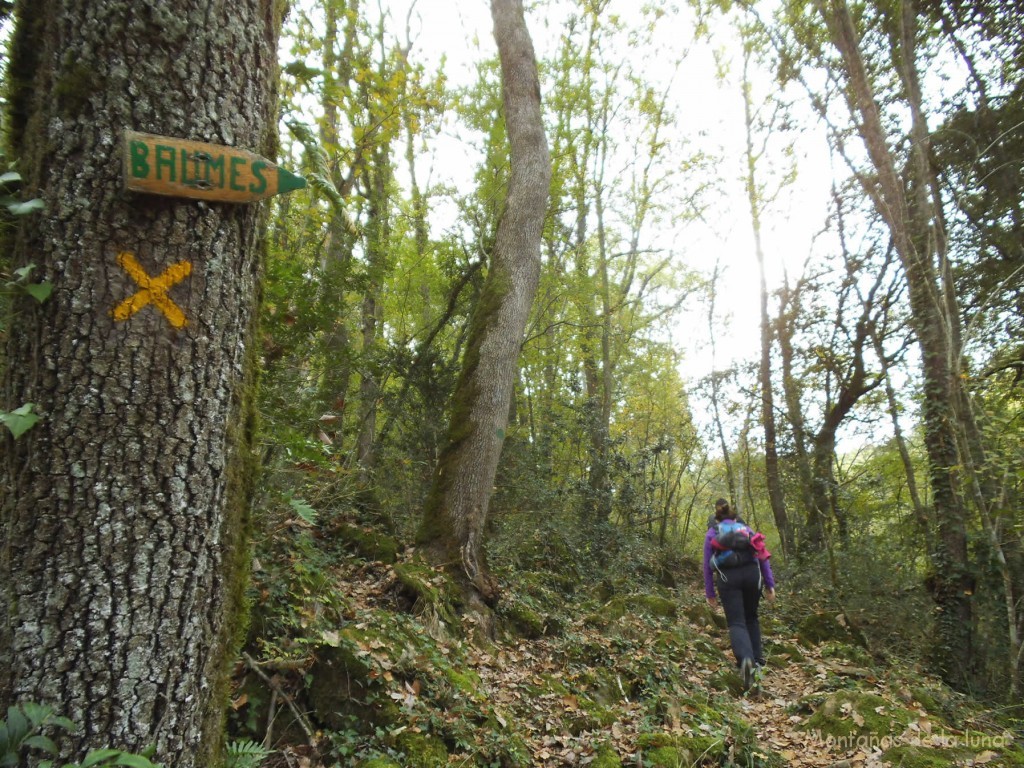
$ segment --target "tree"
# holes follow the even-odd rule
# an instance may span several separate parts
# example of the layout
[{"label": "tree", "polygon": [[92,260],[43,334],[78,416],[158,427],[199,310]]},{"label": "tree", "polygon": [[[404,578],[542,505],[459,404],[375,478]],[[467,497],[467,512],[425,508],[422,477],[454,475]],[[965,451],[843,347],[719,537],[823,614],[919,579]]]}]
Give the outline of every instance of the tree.
[{"label": "tree", "polygon": [[744,178],[750,212],[755,254],[759,269],[760,291],[760,320],[761,354],[759,373],[762,427],[764,431],[765,471],[770,504],[784,553],[788,554],[794,551],[793,533],[788,517],[782,486],[776,435],[776,424],[771,362],[772,332],[768,308],[768,295],[761,219],[764,207],[775,197],[758,178],[758,164],[765,152],[768,137],[773,131],[774,115],[768,120],[759,146],[755,148],[755,131],[759,126],[755,121],[759,116],[755,114],[749,69],[754,43],[751,32],[744,29],[742,88],[744,101],[746,174]]},{"label": "tree", "polygon": [[57,0],[20,0],[12,58],[12,150],[20,160],[27,192],[44,200],[47,212],[20,226],[13,259],[53,285],[52,297],[37,309],[17,306],[10,326],[4,403],[33,403],[42,420],[27,435],[5,445],[0,572],[4,610],[0,633],[0,708],[19,700],[48,704],[83,727],[62,745],[62,759],[80,759],[86,748],[111,744],[136,751],[155,744],[157,759],[176,768],[205,767],[218,762],[227,663],[239,638],[247,560],[246,522],[251,478],[253,323],[258,294],[264,217],[261,207],[124,194],[121,176],[121,134],[126,129],[244,147],[272,157],[274,148],[276,58],[281,6],[273,0],[183,0],[172,5],[114,0],[74,3]]},{"label": "tree", "polygon": [[866,64],[859,34],[852,13],[844,0],[818,0],[816,5],[828,29],[830,40],[842,57],[848,100],[873,172],[857,174],[863,189],[888,229],[905,274],[913,328],[921,351],[924,392],[922,411],[930,481],[934,498],[936,533],[935,572],[931,582],[938,613],[937,661],[946,678],[966,685],[973,662],[973,622],[971,606],[975,583],[968,557],[966,512],[958,477],[959,468],[958,433],[962,427],[956,411],[962,396],[960,385],[960,318],[955,302],[946,251],[945,221],[929,151],[928,129],[919,79],[916,47],[918,39],[917,20],[913,2],[905,0],[895,14],[879,8],[881,23],[889,28],[887,56],[898,62],[899,102],[910,113],[910,150],[906,162],[907,183],[901,176],[898,159],[890,144],[871,71]]},{"label": "tree", "polygon": [[486,281],[471,320],[470,334],[453,400],[453,409],[446,448],[442,452],[418,537],[438,563],[461,565],[461,574],[472,586],[469,597],[491,603],[498,598],[495,584],[487,571],[483,535],[491,492],[507,424],[523,334],[539,280],[541,235],[546,210],[551,167],[541,114],[539,79],[534,51],[525,22],[521,0],[492,0],[491,9],[502,72],[503,114],[509,142],[511,170],[506,199],[498,225]]}]

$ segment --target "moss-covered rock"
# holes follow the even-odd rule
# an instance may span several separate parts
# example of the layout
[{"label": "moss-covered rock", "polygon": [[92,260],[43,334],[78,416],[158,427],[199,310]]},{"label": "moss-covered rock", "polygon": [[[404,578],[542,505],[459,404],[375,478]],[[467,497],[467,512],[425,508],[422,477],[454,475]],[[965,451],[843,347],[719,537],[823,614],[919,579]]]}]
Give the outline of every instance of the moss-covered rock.
[{"label": "moss-covered rock", "polygon": [[728,626],[724,614],[714,610],[706,603],[688,605],[683,611],[684,615],[695,625],[702,628],[711,626],[720,629],[724,629]]},{"label": "moss-covered rock", "polygon": [[808,647],[830,641],[834,641],[866,647],[866,641],[861,633],[851,628],[841,616],[834,614],[822,612],[817,612],[806,617],[798,626],[796,635],[800,642]]},{"label": "moss-covered rock", "polygon": [[697,661],[707,664],[714,664],[721,663],[726,657],[722,650],[706,637],[697,637],[693,642],[692,646],[696,654]]},{"label": "moss-covered rock", "polygon": [[672,746],[666,746],[654,749],[644,753],[644,765],[650,768],[687,768],[693,764],[693,757],[687,750]]},{"label": "moss-covered rock", "polygon": [[595,758],[591,764],[591,768],[622,768],[622,762],[615,750],[610,745],[604,744],[597,747]]},{"label": "moss-covered rock", "polygon": [[404,768],[399,764],[387,758],[376,757],[369,760],[358,763],[358,768]]},{"label": "moss-covered rock", "polygon": [[399,564],[394,567],[397,589],[400,595],[408,601],[413,612],[430,620],[437,619],[452,628],[457,625],[456,611],[461,602],[460,590],[443,571],[434,568],[419,559]]},{"label": "moss-covered rock", "polygon": [[400,709],[387,695],[381,680],[381,663],[390,664],[389,652],[401,653],[401,646],[390,633],[397,629],[381,626],[375,627],[351,625],[335,632],[331,643],[318,646],[314,649],[315,661],[309,671],[307,693],[316,720],[330,728],[342,730],[355,725],[361,730],[372,731],[374,725],[393,725],[401,719]]},{"label": "moss-covered rock", "polygon": [[404,753],[405,757],[403,764],[403,768],[443,768],[448,762],[449,754],[443,742],[434,736],[406,731],[397,738],[397,747]]},{"label": "moss-covered rock", "polygon": [[949,768],[960,764],[954,755],[944,750],[908,745],[900,745],[885,751],[882,755],[883,759],[892,766],[900,766],[900,768]]},{"label": "moss-covered rock", "polygon": [[521,601],[515,600],[509,600],[504,602],[499,606],[498,615],[502,629],[514,636],[529,639],[538,639],[546,633],[547,623],[544,616]]},{"label": "moss-covered rock", "polygon": [[783,667],[792,662],[803,662],[806,658],[802,651],[794,644],[776,640],[768,639],[764,643],[764,650],[766,655],[766,659],[769,665],[775,667]]},{"label": "moss-covered rock", "polygon": [[348,523],[340,522],[331,527],[331,532],[337,539],[367,560],[383,562],[389,564],[396,562],[400,546],[396,539],[371,528],[364,528]]},{"label": "moss-covered rock", "polygon": [[913,717],[913,713],[896,705],[877,695],[845,690],[828,697],[808,720],[804,727],[824,738],[842,739],[846,740],[862,737],[881,739],[902,733]]},{"label": "moss-covered rock", "polygon": [[480,689],[481,683],[479,675],[471,669],[461,669],[457,670],[448,666],[444,671],[445,677],[454,690],[473,701],[479,703],[486,701],[487,697]]},{"label": "moss-covered rock", "polygon": [[633,596],[632,602],[634,611],[661,618],[675,618],[678,613],[678,607],[674,600],[656,595],[644,594]]},{"label": "moss-covered rock", "polygon": [[875,662],[870,655],[863,647],[841,642],[826,642],[821,646],[820,651],[821,655],[825,658],[835,659],[864,667],[869,667]]}]

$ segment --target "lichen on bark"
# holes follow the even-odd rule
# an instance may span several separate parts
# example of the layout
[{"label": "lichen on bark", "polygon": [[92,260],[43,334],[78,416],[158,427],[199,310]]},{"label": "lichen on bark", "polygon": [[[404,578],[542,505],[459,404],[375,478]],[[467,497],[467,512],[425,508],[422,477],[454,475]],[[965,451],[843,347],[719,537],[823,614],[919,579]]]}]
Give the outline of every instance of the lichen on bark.
[{"label": "lichen on bark", "polygon": [[[47,212],[22,224],[14,246],[15,267],[32,262],[55,289],[45,305],[16,313],[10,327],[3,404],[33,402],[44,420],[16,444],[7,437],[0,529],[0,708],[19,700],[48,704],[83,727],[62,744],[62,760],[79,759],[88,747],[111,746],[137,751],[154,744],[159,761],[180,768],[218,764],[220,711],[226,697],[223,668],[244,623],[243,581],[247,571],[246,521],[251,480],[253,338],[264,214],[261,208],[125,195],[120,176],[120,137],[126,129],[260,150],[273,140],[276,43],[281,16],[276,0],[187,0],[171,5],[159,0],[20,0],[13,54],[12,139],[28,195],[43,198]],[[187,317],[187,325],[177,330],[154,302],[119,321],[111,309],[143,288],[119,266],[117,255],[129,251],[147,275],[156,276],[173,263],[190,262],[193,271],[165,294]]]}]

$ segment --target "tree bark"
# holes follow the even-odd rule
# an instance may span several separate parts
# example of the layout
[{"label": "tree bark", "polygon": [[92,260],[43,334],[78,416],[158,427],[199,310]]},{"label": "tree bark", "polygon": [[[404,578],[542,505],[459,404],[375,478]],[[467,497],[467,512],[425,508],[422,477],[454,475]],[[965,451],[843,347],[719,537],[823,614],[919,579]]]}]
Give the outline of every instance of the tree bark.
[{"label": "tree bark", "polygon": [[757,176],[757,158],[753,143],[754,123],[748,74],[749,55],[744,55],[743,81],[745,132],[745,149],[747,169],[745,180],[760,283],[760,331],[761,353],[759,372],[761,399],[761,417],[765,443],[765,466],[767,490],[774,520],[780,536],[783,553],[788,556],[794,552],[793,533],[789,521],[782,487],[777,446],[777,436],[771,363],[772,332],[768,309],[768,295],[761,223],[761,196],[758,191]]},{"label": "tree bark", "polygon": [[[227,662],[239,638],[247,560],[247,514],[252,473],[250,379],[264,216],[262,206],[206,203],[122,192],[120,135],[127,129],[243,147],[273,156],[279,4],[271,0],[181,0],[172,6],[156,0],[20,0],[14,46],[13,138],[28,193],[46,201],[46,212],[21,225],[13,258],[55,286],[51,298],[37,309],[18,309],[11,324],[4,396],[8,404],[32,402],[43,418],[29,434],[5,446],[0,561],[3,620],[0,626],[0,709],[20,700],[46,703],[82,727],[62,742],[59,763],[80,759],[88,748],[111,746],[137,751],[155,744],[157,761],[176,768],[205,768],[219,761]],[[161,275],[178,277],[162,295],[126,270],[134,262],[156,283]],[[135,314],[115,316],[111,310],[136,295]]]},{"label": "tree bark", "polygon": [[[959,483],[958,423],[955,408],[959,395],[959,315],[948,313],[947,299],[935,265],[946,236],[938,230],[943,218],[927,195],[929,180],[921,175],[928,165],[927,146],[913,141],[909,169],[913,179],[912,192],[904,188],[888,145],[878,103],[864,63],[854,22],[845,0],[818,0],[818,6],[846,65],[852,106],[861,118],[858,126],[876,176],[869,179],[861,174],[860,181],[890,231],[906,277],[914,329],[921,352],[924,393],[922,408],[924,433],[935,512],[936,542],[930,586],[937,610],[936,662],[946,680],[962,687],[969,684],[974,661],[972,597],[975,583],[968,557],[966,515]],[[924,130],[919,91],[915,92],[916,68],[913,46],[914,32],[904,32],[902,50],[895,53],[902,65],[908,105],[915,119],[915,135]],[[904,27],[914,19],[912,0],[903,0],[901,23]]]},{"label": "tree bark", "polygon": [[504,114],[510,147],[511,171],[506,200],[497,228],[490,269],[471,322],[470,336],[455,393],[448,443],[440,459],[417,539],[438,563],[459,568],[473,588],[470,594],[492,604],[497,598],[497,588],[487,571],[483,535],[491,492],[504,437],[523,335],[539,279],[541,238],[549,190],[551,167],[541,114],[539,79],[533,46],[525,22],[521,0],[492,0],[491,8],[501,65]]}]

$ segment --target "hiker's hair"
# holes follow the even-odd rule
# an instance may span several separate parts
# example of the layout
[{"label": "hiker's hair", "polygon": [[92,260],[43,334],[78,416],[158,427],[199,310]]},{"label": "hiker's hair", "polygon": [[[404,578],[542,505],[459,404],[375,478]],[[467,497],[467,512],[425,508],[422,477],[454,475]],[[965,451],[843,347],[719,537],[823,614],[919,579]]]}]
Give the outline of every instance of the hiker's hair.
[{"label": "hiker's hair", "polygon": [[715,503],[715,518],[718,520],[722,520],[731,516],[731,509],[727,500],[723,498],[718,498]]}]

